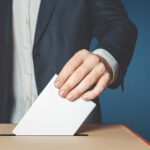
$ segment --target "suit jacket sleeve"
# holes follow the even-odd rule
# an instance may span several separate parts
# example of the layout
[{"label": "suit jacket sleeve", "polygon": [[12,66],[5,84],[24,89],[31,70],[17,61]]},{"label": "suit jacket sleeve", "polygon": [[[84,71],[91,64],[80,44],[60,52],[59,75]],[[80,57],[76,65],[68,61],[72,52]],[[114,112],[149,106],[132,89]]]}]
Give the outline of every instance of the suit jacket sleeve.
[{"label": "suit jacket sleeve", "polygon": [[118,78],[115,82],[110,85],[110,88],[115,88],[121,85],[123,86],[124,77],[127,71],[127,68],[131,60],[134,50],[134,48],[137,36],[137,29],[129,19],[125,10],[120,0],[89,0],[89,5],[90,15],[92,26],[92,31],[93,35],[97,38],[98,43],[96,48],[102,48],[108,51],[117,61],[119,65],[119,71]]}]

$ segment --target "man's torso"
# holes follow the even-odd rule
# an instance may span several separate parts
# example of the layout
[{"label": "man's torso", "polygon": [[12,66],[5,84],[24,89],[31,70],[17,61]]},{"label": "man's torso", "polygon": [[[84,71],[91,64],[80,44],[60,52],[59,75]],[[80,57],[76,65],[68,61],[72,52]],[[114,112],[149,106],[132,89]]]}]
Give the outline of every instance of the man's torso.
[{"label": "man's torso", "polygon": [[[36,28],[35,37],[33,44],[32,54],[33,58],[33,63],[37,88],[39,94],[54,74],[59,72],[62,67],[77,50],[84,48],[89,48],[89,43],[92,37],[91,30],[91,25],[88,7],[88,4],[86,0],[71,1],[67,0],[61,1],[59,2],[54,0],[48,1],[50,0],[43,0],[40,7],[38,19]],[[12,30],[12,9],[11,4],[12,6],[11,0],[6,0],[10,2],[8,4],[3,0],[0,1],[1,7],[5,7],[0,12],[0,22],[1,28],[0,26],[1,41],[4,43],[0,43],[0,51],[4,54],[1,60],[0,69],[2,73],[2,76],[0,80],[4,80],[0,84],[0,98],[1,96],[0,102],[3,109],[0,108],[1,114],[1,120],[7,120],[7,114],[6,110],[10,107],[10,109],[15,102],[10,102],[13,98],[12,99],[10,84],[12,83],[12,79],[11,75],[10,68],[13,68],[12,61],[10,61],[12,56],[14,52],[13,48],[14,44],[11,45],[14,41],[11,34]],[[5,14],[5,18],[1,15]],[[4,63],[5,67],[1,65]],[[7,106],[11,104],[11,107]],[[99,113],[98,111],[95,113]]]}]

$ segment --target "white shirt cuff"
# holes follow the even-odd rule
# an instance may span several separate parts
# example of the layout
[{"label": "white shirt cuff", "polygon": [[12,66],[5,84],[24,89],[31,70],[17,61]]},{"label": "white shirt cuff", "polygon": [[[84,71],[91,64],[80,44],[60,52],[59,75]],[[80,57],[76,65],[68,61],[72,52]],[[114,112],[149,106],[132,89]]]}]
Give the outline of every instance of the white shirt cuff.
[{"label": "white shirt cuff", "polygon": [[107,61],[107,62],[110,66],[112,70],[112,76],[113,74],[112,79],[110,83],[110,84],[115,81],[116,81],[116,80],[118,76],[118,71],[119,67],[118,63],[114,57],[107,51],[104,49],[97,49],[93,51],[93,53],[98,55]]}]

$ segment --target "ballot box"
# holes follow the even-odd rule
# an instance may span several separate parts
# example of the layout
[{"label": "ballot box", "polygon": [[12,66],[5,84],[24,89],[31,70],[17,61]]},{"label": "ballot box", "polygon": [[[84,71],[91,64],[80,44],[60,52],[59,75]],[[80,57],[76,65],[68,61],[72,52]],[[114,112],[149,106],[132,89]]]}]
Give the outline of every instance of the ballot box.
[{"label": "ballot box", "polygon": [[15,126],[14,124],[1,124],[0,127],[0,150],[150,150],[150,145],[139,136],[124,125],[108,125],[102,124],[104,125],[94,124],[85,124],[81,126],[81,127],[76,134],[77,135],[71,136],[13,136],[12,131]]}]

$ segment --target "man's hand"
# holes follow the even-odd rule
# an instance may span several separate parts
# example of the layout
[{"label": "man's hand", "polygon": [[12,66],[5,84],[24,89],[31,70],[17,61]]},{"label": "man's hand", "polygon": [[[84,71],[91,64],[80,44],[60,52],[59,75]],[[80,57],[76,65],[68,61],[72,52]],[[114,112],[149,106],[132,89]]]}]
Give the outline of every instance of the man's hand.
[{"label": "man's hand", "polygon": [[[82,50],[78,51],[65,65],[59,74],[55,82],[55,85],[58,89],[59,87],[59,94],[61,97],[65,97],[69,100],[72,101],[81,96],[82,98],[86,100],[90,100],[95,98],[100,95],[109,84],[111,79],[111,75],[110,75],[108,67],[106,67],[99,56],[88,51],[89,50]],[[94,85],[96,86],[91,90],[87,90],[93,86]]]}]

